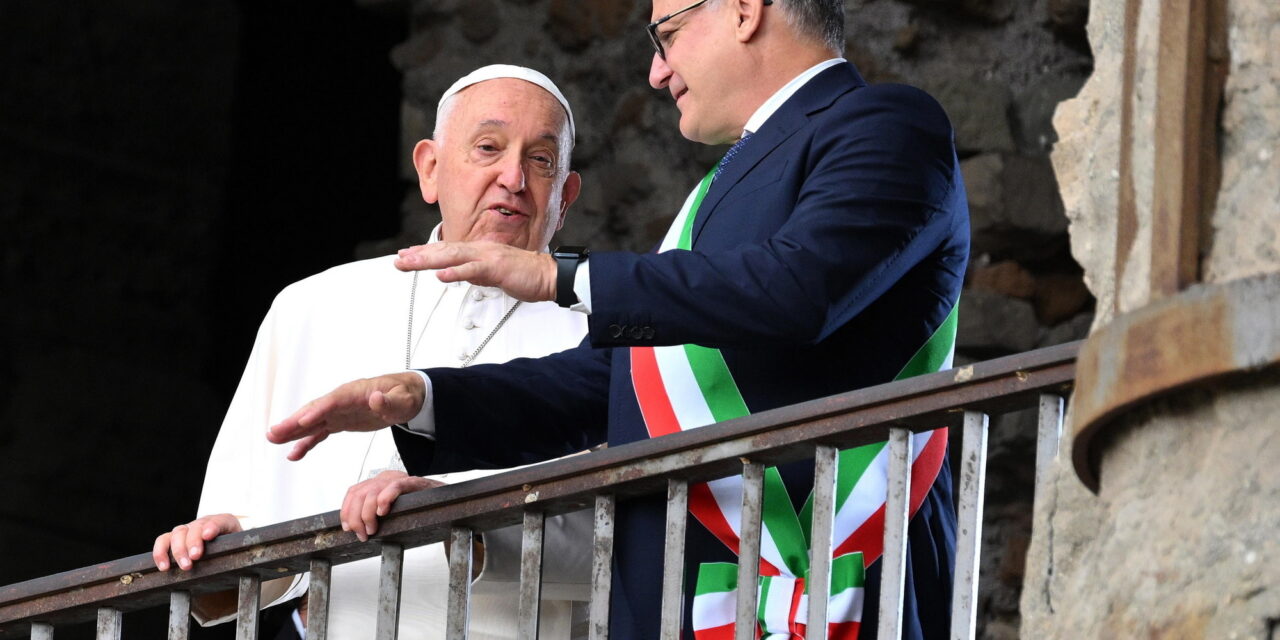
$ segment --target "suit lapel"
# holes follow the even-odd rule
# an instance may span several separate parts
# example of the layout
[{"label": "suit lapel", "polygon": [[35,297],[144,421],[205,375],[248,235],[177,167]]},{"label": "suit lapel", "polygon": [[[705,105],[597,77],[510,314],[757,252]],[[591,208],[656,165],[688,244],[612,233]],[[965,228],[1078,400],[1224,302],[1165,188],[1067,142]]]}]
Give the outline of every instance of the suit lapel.
[{"label": "suit lapel", "polygon": [[852,64],[839,64],[820,73],[802,87],[770,116],[764,124],[740,150],[733,160],[712,183],[697,213],[692,234],[692,242],[695,247],[702,230],[715,212],[719,203],[758,165],[783,143],[808,122],[809,116],[830,106],[839,96],[865,84]]}]

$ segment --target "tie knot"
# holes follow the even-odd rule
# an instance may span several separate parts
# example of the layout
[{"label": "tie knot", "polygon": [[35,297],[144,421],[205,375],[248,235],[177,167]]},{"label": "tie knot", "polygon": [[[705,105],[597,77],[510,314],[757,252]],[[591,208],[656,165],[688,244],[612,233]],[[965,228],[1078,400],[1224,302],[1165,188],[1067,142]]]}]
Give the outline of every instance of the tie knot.
[{"label": "tie knot", "polygon": [[741,138],[731,146],[721,160],[717,167],[715,175],[713,179],[718,177],[739,152],[744,145],[754,134],[749,131],[745,131]]}]

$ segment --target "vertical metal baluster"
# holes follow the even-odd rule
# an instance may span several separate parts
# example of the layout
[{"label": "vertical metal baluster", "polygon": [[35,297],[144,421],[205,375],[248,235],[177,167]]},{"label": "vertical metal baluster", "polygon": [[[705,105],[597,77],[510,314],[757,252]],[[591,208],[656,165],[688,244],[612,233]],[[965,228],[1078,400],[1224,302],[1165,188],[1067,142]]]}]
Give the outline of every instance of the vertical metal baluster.
[{"label": "vertical metal baluster", "polygon": [[591,594],[589,604],[589,640],[607,640],[610,609],[615,502],[613,495],[602,495],[595,496],[594,519],[594,538]]},{"label": "vertical metal baluster", "polygon": [[170,593],[170,610],[167,640],[186,640],[189,636],[191,598],[189,592],[183,591],[175,591]]},{"label": "vertical metal baluster", "polygon": [[238,586],[238,607],[236,627],[236,640],[256,640],[258,633],[258,621],[260,606],[260,577],[256,575],[244,575],[239,577]]},{"label": "vertical metal baluster", "polygon": [[682,617],[682,605],[685,563],[684,558],[684,549],[688,511],[688,481],[671,479],[668,483],[668,503],[666,517],[666,533],[664,549],[664,563],[661,610],[661,640],[679,640]]},{"label": "vertical metal baluster", "polygon": [[449,561],[449,593],[447,602],[446,629],[446,637],[452,640],[466,640],[468,632],[469,610],[471,591],[471,577],[473,569],[473,531],[467,528],[456,527],[451,530]]},{"label": "vertical metal baluster", "polygon": [[968,640],[974,637],[976,626],[976,609],[980,558],[988,431],[988,415],[966,410],[963,415],[962,450],[960,461],[960,488],[958,501],[956,554],[951,619],[951,639],[956,640]]},{"label": "vertical metal baluster", "polygon": [[835,503],[835,487],[839,453],[836,447],[827,445],[817,445],[815,452],[814,506],[812,515],[810,559],[810,567],[806,585],[809,595],[806,639],[811,640],[827,640],[828,602],[830,588],[830,574]]},{"label": "vertical metal baluster", "polygon": [[310,564],[310,577],[306,596],[307,602],[306,640],[327,640],[327,628],[329,612],[331,580],[332,574],[330,561],[322,558],[312,558]]},{"label": "vertical metal baluster", "polygon": [[1064,407],[1064,398],[1055,395],[1041,394],[1039,398],[1038,409],[1038,432],[1036,452],[1035,487],[1037,494],[1048,479],[1049,470],[1057,457],[1063,425]]},{"label": "vertical metal baluster", "polygon": [[53,640],[53,625],[46,623],[33,623],[31,626],[31,640]]},{"label": "vertical metal baluster", "polygon": [[376,640],[395,640],[398,635],[398,627],[404,552],[403,544],[388,542],[382,542],[381,549],[380,579],[377,616],[375,634]]},{"label": "vertical metal baluster", "polygon": [[764,469],[763,465],[744,460],[743,468],[741,522],[739,552],[737,602],[734,640],[755,640],[756,636],[760,552]]},{"label": "vertical metal baluster", "polygon": [[122,613],[120,610],[108,607],[103,607],[98,609],[97,623],[97,640],[120,640],[122,632]]},{"label": "vertical metal baluster", "polygon": [[891,427],[888,443],[888,479],[880,593],[878,639],[887,640],[901,638],[901,632],[905,583],[905,568],[912,454],[911,430],[900,427]]},{"label": "vertical metal baluster", "polygon": [[525,510],[522,533],[520,589],[517,628],[517,638],[521,640],[536,640],[538,632],[539,613],[545,518],[545,514],[537,510]]}]

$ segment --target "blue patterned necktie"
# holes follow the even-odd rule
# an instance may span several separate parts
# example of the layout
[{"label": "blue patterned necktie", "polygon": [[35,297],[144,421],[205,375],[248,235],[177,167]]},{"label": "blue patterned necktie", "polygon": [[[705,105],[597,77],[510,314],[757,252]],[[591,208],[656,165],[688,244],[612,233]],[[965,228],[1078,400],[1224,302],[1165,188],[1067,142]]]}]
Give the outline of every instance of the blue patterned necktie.
[{"label": "blue patterned necktie", "polygon": [[733,159],[738,153],[746,142],[753,136],[753,132],[745,131],[740,139],[732,145],[723,157],[717,167],[713,180],[719,177],[724,169]]}]

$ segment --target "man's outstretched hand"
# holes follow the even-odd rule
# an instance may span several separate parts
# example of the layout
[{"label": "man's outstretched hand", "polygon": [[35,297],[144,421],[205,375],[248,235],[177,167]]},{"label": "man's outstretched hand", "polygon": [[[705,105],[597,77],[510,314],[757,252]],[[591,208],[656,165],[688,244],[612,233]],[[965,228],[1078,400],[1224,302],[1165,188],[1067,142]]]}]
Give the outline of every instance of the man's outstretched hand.
[{"label": "man's outstretched hand", "polygon": [[402,271],[438,269],[437,277],[443,282],[466,281],[476,285],[498,287],[514,298],[528,302],[551,301],[555,299],[557,266],[555,260],[549,254],[530,251],[495,242],[478,241],[474,242],[439,242],[400,250],[395,265]]},{"label": "man's outstretched hand", "polygon": [[330,434],[343,431],[373,431],[394,424],[406,423],[420,413],[425,397],[425,385],[420,375],[414,372],[403,372],[358,380],[341,385],[326,395],[312,401],[284,420],[268,429],[267,439],[277,445],[297,440],[287,459],[298,461]]}]

